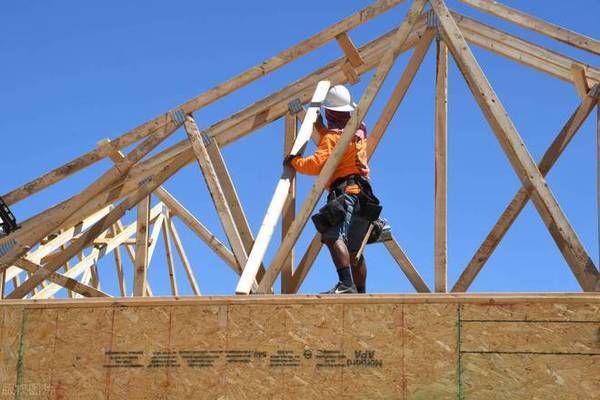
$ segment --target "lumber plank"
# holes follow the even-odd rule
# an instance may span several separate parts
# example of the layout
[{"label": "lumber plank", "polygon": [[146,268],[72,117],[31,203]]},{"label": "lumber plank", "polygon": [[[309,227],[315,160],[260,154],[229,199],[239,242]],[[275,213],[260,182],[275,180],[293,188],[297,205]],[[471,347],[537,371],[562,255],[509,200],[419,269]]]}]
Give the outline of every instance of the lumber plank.
[{"label": "lumber plank", "polygon": [[201,295],[200,290],[195,278],[191,265],[187,256],[181,240],[179,235],[171,218],[169,218],[167,224],[170,235],[173,239],[178,253],[183,265],[189,280],[190,284],[195,295],[199,296]]},{"label": "lumber plank", "polygon": [[359,52],[352,41],[347,32],[343,32],[335,37],[336,40],[346,56],[349,62],[352,67],[357,67],[364,63],[364,61],[361,56]]},{"label": "lumber plank", "polygon": [[[32,251],[28,252],[24,257],[30,261],[37,263],[42,262],[43,258],[47,256],[51,253],[60,248],[64,248],[64,245],[92,225],[109,212],[110,208],[108,206],[86,217],[69,228],[63,230],[51,240]],[[6,270],[6,282],[12,279],[16,273],[19,273],[20,269],[15,266],[13,266]]]},{"label": "lumber plank", "polygon": [[172,251],[171,242],[171,235],[168,227],[169,213],[167,209],[165,212],[165,217],[162,222],[163,238],[164,245],[165,249],[165,255],[167,263],[167,267],[168,271],[171,288],[171,292],[173,296],[178,296],[178,291],[175,267]]},{"label": "lumber plank", "polygon": [[[241,111],[208,127],[204,132],[209,136],[216,139],[218,145],[222,147],[283,116],[288,112],[287,104],[295,98],[299,98],[304,102],[308,102],[313,94],[315,85],[319,80],[327,79],[340,84],[346,83],[347,79],[340,68],[345,59],[339,59],[287,86],[276,93],[266,97]],[[184,140],[134,166],[128,177],[128,186],[135,186],[146,179],[150,179],[150,172],[177,159],[185,159],[189,164],[195,159],[188,140]],[[365,63],[357,72],[361,74],[369,71],[376,66],[382,55],[390,46],[394,31],[390,31],[360,48],[361,53],[365,59]],[[425,17],[420,17],[406,42],[401,46],[396,55],[403,53],[413,47],[425,33]],[[126,193],[126,188],[120,191]]]},{"label": "lumber plank", "polygon": [[[370,56],[370,64],[364,66],[364,72],[372,68],[377,60],[379,55],[376,51],[381,52],[387,48],[386,44],[391,39],[391,35],[383,36],[360,49],[365,51],[365,57]],[[411,36],[405,45],[398,52],[403,51],[412,46],[415,41],[422,34],[418,31],[423,29],[423,18],[421,18],[419,22],[420,26],[411,35]],[[105,202],[94,199],[94,206],[89,205],[85,206],[88,210],[107,203]],[[111,189],[111,196],[118,198],[127,194],[128,193],[123,190],[114,195]],[[138,186],[138,183],[132,181],[129,185],[130,190],[132,190]],[[156,170],[161,171],[167,165],[164,164],[157,166]],[[138,182],[144,182],[151,177],[142,177]],[[152,179],[156,179],[156,174],[152,174]],[[321,72],[324,74],[328,73],[325,69]],[[34,220],[30,222],[33,224],[38,221]],[[345,81],[341,77],[340,82]],[[175,160],[168,160],[172,163]]]},{"label": "lumber plank", "polygon": [[[202,224],[163,187],[159,186],[154,193],[175,215],[179,216],[186,225],[195,233],[220,257],[232,268],[237,272],[241,271],[232,253]],[[111,159],[116,162],[124,157],[120,151],[115,151],[110,154]],[[240,204],[236,217],[241,217],[246,218]],[[167,162],[173,159],[161,156],[162,153],[156,156],[158,159]],[[237,195],[234,188],[232,193],[231,191],[226,193],[227,196]],[[176,152],[176,157],[180,154]],[[225,167],[223,162],[223,169]]]},{"label": "lumber plank", "polygon": [[397,263],[400,268],[417,292],[422,293],[429,293],[431,291],[414,266],[412,262],[398,243],[396,239],[392,236],[391,240],[385,241],[384,244],[386,248]]},{"label": "lumber plank", "polygon": [[342,64],[341,68],[348,82],[353,85],[357,84],[360,80],[360,78],[356,70],[350,63],[351,62],[346,62]]},{"label": "lumber plank", "polygon": [[[63,275],[69,278],[74,278],[87,271],[101,259],[117,249],[130,237],[136,233],[137,229],[137,220],[123,228],[101,248],[94,248],[90,254],[86,256],[82,254],[79,255],[79,262]],[[58,292],[62,287],[55,284],[51,284],[38,293],[34,298],[48,297]],[[163,204],[156,204],[150,212],[150,219],[152,220],[158,216]],[[135,263],[135,254],[132,254],[132,262]]]},{"label": "lumber plank", "polygon": [[99,194],[106,190],[109,186],[122,179],[132,166],[144,157],[164,140],[171,132],[165,131],[160,134],[152,136],[133,149],[123,160],[113,166],[98,179],[89,185],[82,191],[57,207],[39,213],[37,218],[33,218],[23,223],[20,229],[10,236],[18,243],[13,249],[6,254],[0,257],[0,270],[4,270],[10,266],[12,262],[27,252],[33,245],[52,233],[71,216],[87,203]]},{"label": "lumber plank", "polygon": [[[127,292],[125,279],[124,274],[123,263],[119,245],[114,250],[115,268],[116,268],[118,284],[120,292],[121,297],[125,297]],[[113,228],[113,237],[116,233],[114,226]]]},{"label": "lumber plank", "polygon": [[[210,162],[212,165],[217,179],[223,191],[226,201],[231,213],[234,223],[242,241],[246,253],[249,254],[254,244],[254,238],[240,200],[219,147],[215,140],[210,140],[206,147]],[[264,273],[264,266],[261,264],[259,268],[259,279]]]},{"label": "lumber plank", "polygon": [[233,254],[219,239],[215,236],[192,214],[174,197],[165,189],[160,186],[154,193],[159,199],[167,205],[171,214],[176,216],[203,241],[210,248],[235,272],[241,274],[241,269],[237,263]]},{"label": "lumber plank", "polygon": [[148,263],[147,268],[149,268],[156,246],[158,242],[158,237],[160,234],[163,223],[165,217],[163,211],[154,222],[153,225],[151,234],[149,235],[148,246]]},{"label": "lumber plank", "polygon": [[[283,239],[295,217],[296,199],[296,175],[295,170],[290,172],[290,184],[284,204],[282,212],[282,239]],[[284,140],[283,157],[287,156],[291,151],[297,136],[298,120],[297,115],[286,114],[284,121]],[[290,288],[294,271],[294,249],[292,248],[283,268],[281,278],[281,293],[291,293]]]},{"label": "lumber plank", "polygon": [[[452,288],[452,292],[466,292],[472,283],[527,203],[530,198],[530,193],[522,186],[511,200],[498,220],[477,250]],[[544,177],[549,172],[594,108],[597,100],[590,91],[572,114],[543,155],[537,166]]]},{"label": "lumber plank", "polygon": [[[97,288],[86,285],[65,275],[54,272],[48,276],[48,280],[72,291],[88,297],[110,297],[107,293],[103,292]],[[19,267],[32,274],[42,267],[40,265],[26,259],[18,259],[17,263]],[[48,286],[41,290],[37,295],[41,294]]]},{"label": "lumber plank", "polygon": [[478,46],[527,66],[572,83],[573,79],[570,69],[573,63],[585,66],[592,84],[600,82],[600,70],[579,60],[564,55],[518,37],[455,12],[451,12],[465,38]]},{"label": "lumber plank", "polygon": [[[369,161],[373,155],[404,97],[425,57],[435,35],[435,31],[431,29],[427,29],[424,33],[417,45],[390,97],[368,138],[367,153]],[[320,251],[322,244],[320,240],[320,234],[316,233],[300,262],[294,276],[293,293],[297,293]]]},{"label": "lumber plank", "polygon": [[573,78],[573,82],[577,91],[578,95],[583,99],[587,94],[589,90],[589,87],[587,79],[586,67],[584,65],[573,63],[571,67],[571,71]]},{"label": "lumber plank", "polygon": [[231,247],[234,255],[239,266],[243,269],[248,257],[227,202],[207,152],[203,139],[193,118],[188,116],[185,122],[185,128],[197,161],[200,167],[220,220]]},{"label": "lumber plank", "polygon": [[582,288],[587,291],[594,290],[599,273],[561,209],[542,175],[532,159],[511,120],[476,61],[456,23],[442,0],[431,0],[430,3],[439,19],[444,38],[466,81],[519,178],[524,186],[532,192],[532,198],[538,211]]},{"label": "lumber plank", "polygon": [[514,23],[525,28],[567,44],[600,56],[600,42],[592,38],[572,31],[557,25],[545,21],[527,14],[521,11],[502,4],[496,1],[484,0],[459,0],[465,3],[480,10],[500,18]]},{"label": "lumber plank", "polygon": [[436,32],[431,29],[427,29],[419,40],[403,72],[379,117],[369,136],[367,152],[370,159],[372,157],[397,110],[403,100],[419,69],[430,47]]},{"label": "lumber plank", "polygon": [[52,262],[45,265],[42,269],[37,271],[31,278],[24,282],[9,295],[10,298],[19,298],[23,296],[33,289],[37,284],[45,279],[50,273],[54,272],[69,259],[70,259],[95,239],[103,232],[108,229],[120,219],[126,211],[132,208],[186,164],[181,160],[176,160],[171,164],[163,168],[155,175],[155,179],[145,182],[117,206],[112,209],[108,214],[97,222],[87,231],[76,240],[66,249],[59,254]]},{"label": "lumber plank", "polygon": [[[284,306],[292,304],[321,304],[330,305],[346,303],[351,304],[362,304],[367,297],[369,303],[380,304],[384,303],[403,304],[425,303],[432,304],[472,304],[481,307],[496,307],[500,305],[513,306],[520,303],[526,303],[536,306],[548,306],[556,312],[556,308],[551,303],[561,302],[567,306],[582,306],[589,307],[595,318],[600,304],[600,297],[597,293],[575,292],[559,292],[547,293],[517,292],[509,293],[495,292],[493,293],[461,293],[397,294],[375,294],[352,296],[296,295],[216,296],[208,296],[152,297],[102,298],[98,297],[73,300],[69,299],[47,299],[40,301],[25,299],[5,299],[2,306],[20,306],[27,309],[43,309],[86,308],[104,306],[122,308],[141,306],[167,306],[172,305],[174,301],[181,305],[277,305]],[[592,318],[593,322],[598,319]]]},{"label": "lumber plank", "polygon": [[[288,49],[250,69],[220,84],[179,106],[141,125],[113,140],[115,149],[121,149],[149,135],[161,135],[156,131],[171,132],[178,128],[172,121],[172,112],[182,110],[186,115],[193,112],[272,72],[277,69],[323,45],[342,33],[352,29],[372,19],[394,7],[404,2],[404,0],[378,0],[378,1]],[[95,149],[48,173],[2,196],[9,206],[41,190],[102,159],[108,155],[107,149]]]},{"label": "lumber plank", "polygon": [[264,292],[270,287],[276,278],[291,248],[298,238],[311,213],[323,192],[327,181],[333,173],[353,136],[359,124],[370,108],[383,83],[394,63],[396,54],[408,37],[424,6],[426,0],[414,0],[404,20],[396,32],[392,47],[388,49],[379,63],[373,77],[365,91],[351,119],[348,123],[335,148],[323,167],[301,209],[288,232],[259,285],[259,289]]},{"label": "lumber plank", "polygon": [[447,286],[447,107],[448,85],[448,50],[444,41],[439,39],[436,42],[436,84],[435,107],[435,178],[434,201],[434,254],[435,292],[447,292]]},{"label": "lumber plank", "polygon": [[134,276],[134,281],[133,296],[143,296],[145,293],[147,279],[148,255],[149,226],[150,224],[150,196],[146,196],[137,206],[137,228],[135,253]]},{"label": "lumber plank", "polygon": [[[257,273],[260,264],[263,260],[279,219],[282,213],[292,182],[292,178],[294,174],[293,168],[285,167],[275,189],[275,190],[256,238],[255,243],[248,257],[248,259],[236,288],[236,294],[249,294],[251,289],[251,285],[254,280],[258,278]],[[311,102],[312,105],[306,110],[306,114],[298,133],[289,153],[289,155],[301,155],[311,137],[312,131],[320,109],[320,104],[324,101],[329,89],[331,85],[329,81],[320,81],[315,90]]]}]

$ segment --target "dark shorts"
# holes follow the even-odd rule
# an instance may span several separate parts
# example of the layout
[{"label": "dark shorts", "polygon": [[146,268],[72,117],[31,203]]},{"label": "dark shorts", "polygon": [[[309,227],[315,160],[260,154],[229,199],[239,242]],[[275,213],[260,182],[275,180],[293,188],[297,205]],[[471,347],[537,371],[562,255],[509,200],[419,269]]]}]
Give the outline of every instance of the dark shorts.
[{"label": "dark shorts", "polygon": [[355,213],[355,205],[358,200],[358,196],[354,194],[344,194],[345,212],[344,218],[339,225],[331,227],[322,234],[322,241],[329,240],[334,241],[340,239],[344,240],[350,252],[355,253],[359,250],[362,242],[369,228],[369,221]]}]

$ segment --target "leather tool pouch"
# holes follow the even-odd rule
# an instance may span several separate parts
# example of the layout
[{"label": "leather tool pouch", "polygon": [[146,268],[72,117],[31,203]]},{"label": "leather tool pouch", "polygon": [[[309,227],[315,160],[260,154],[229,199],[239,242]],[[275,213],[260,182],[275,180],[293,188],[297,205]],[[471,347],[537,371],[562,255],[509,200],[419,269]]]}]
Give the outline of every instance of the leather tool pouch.
[{"label": "leather tool pouch", "polygon": [[331,227],[339,225],[343,220],[345,216],[345,205],[344,196],[340,195],[329,200],[324,207],[321,208],[318,213],[312,216],[311,218],[318,232],[323,233]]},{"label": "leather tool pouch", "polygon": [[373,192],[370,184],[367,180],[363,178],[359,178],[357,181],[361,189],[361,193],[359,195],[359,200],[360,208],[359,212],[361,216],[362,216],[370,222],[376,221],[379,217],[382,211],[382,207],[379,199],[375,196]]},{"label": "leather tool pouch", "polygon": [[361,205],[361,214],[364,218],[370,222],[376,221],[379,217],[382,211],[382,206],[378,203],[371,201],[368,199],[363,203]]}]

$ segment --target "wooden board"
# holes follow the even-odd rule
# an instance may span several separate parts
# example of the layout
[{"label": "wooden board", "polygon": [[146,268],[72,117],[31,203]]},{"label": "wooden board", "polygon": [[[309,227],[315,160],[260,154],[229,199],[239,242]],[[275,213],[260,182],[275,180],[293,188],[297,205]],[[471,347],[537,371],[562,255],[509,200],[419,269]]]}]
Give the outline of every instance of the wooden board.
[{"label": "wooden board", "polygon": [[22,398],[167,399],[209,398],[236,399],[301,399],[339,396],[352,399],[531,399],[597,399],[600,394],[600,295],[563,294],[549,295],[461,295],[431,294],[423,295],[286,296],[145,298],[25,301],[4,301],[1,310],[0,349],[1,393],[14,399],[18,389]]}]

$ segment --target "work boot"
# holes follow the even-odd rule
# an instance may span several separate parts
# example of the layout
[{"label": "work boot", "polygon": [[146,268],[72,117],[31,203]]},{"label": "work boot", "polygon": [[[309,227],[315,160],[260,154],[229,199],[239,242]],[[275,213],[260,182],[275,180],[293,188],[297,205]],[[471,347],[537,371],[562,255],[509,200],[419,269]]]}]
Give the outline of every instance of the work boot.
[{"label": "work boot", "polygon": [[326,292],[322,292],[321,294],[350,294],[357,293],[357,290],[355,285],[353,284],[350,286],[345,285],[344,283],[340,281],[330,290]]}]

